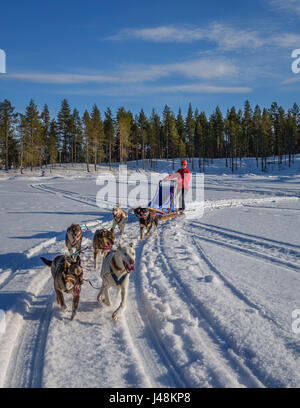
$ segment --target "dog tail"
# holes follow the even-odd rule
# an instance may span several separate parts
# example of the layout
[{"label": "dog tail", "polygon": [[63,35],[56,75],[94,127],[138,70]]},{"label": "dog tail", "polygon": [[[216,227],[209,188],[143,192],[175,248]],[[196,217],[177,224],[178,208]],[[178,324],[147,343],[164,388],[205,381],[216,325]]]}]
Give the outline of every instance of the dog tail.
[{"label": "dog tail", "polygon": [[51,267],[52,263],[52,261],[48,260],[43,257],[40,257],[40,258],[47,266]]}]

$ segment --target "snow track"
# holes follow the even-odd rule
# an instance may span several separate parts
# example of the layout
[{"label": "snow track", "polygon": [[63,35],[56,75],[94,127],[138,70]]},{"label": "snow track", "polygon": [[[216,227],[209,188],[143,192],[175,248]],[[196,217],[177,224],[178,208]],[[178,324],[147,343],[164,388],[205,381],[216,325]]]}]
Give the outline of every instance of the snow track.
[{"label": "snow track", "polygon": [[[189,340],[195,350],[199,347],[199,356],[193,356],[201,361],[201,353],[205,356],[205,362],[207,374],[207,378],[212,380],[211,386],[218,387],[262,387],[263,385],[228,345],[220,335],[214,324],[210,319],[206,309],[185,284],[178,274],[174,274],[173,270],[169,263],[168,258],[164,253],[168,253],[169,249],[162,245],[163,238],[159,237],[159,242],[158,247],[160,255],[159,256],[163,263],[165,274],[168,278],[178,294],[180,293],[183,311],[186,308],[185,315],[190,315],[195,323],[195,329],[197,332],[197,337]],[[184,334],[188,337],[191,335],[187,329]],[[206,386],[201,383],[197,386]]]},{"label": "snow track", "polygon": [[[244,255],[260,259],[267,262],[271,262],[289,269],[295,272],[300,272],[300,251],[288,250],[282,246],[263,243],[256,240],[245,239],[239,236],[221,232],[201,226],[201,229],[205,230],[206,234],[197,234],[195,228],[192,229],[194,237],[226,248],[231,250],[240,252]],[[191,226],[195,226],[195,223],[191,223]],[[286,260],[290,258],[293,262]],[[197,225],[199,231],[199,225]]]},{"label": "snow track", "polygon": [[[136,252],[136,270],[131,274],[127,307],[119,322],[113,322],[111,316],[120,301],[112,291],[113,307],[106,307],[96,301],[97,291],[86,283],[82,289],[78,312],[74,321],[70,321],[71,295],[64,296],[69,309],[64,313],[57,307],[50,270],[39,261],[40,255],[52,259],[57,255],[66,252],[63,231],[26,249],[18,259],[6,260],[6,266],[0,272],[0,307],[6,310],[6,334],[0,336],[0,387],[34,387],[172,387],[176,388],[197,387],[295,387],[300,385],[300,375],[298,367],[300,341],[290,333],[287,311],[297,308],[297,290],[300,280],[300,247],[297,243],[278,236],[265,236],[253,231],[239,229],[222,222],[221,214],[243,217],[245,208],[250,211],[245,217],[257,215],[257,209],[268,203],[280,214],[287,214],[280,204],[290,202],[290,213],[298,211],[296,189],[284,195],[284,189],[260,186],[259,191],[264,197],[222,199],[206,201],[190,207],[185,216],[162,222],[156,232],[152,231],[151,236],[140,242],[138,221],[130,214],[123,243],[135,242]],[[97,227],[110,228],[112,219],[110,213],[100,212],[94,195],[87,189],[80,192],[72,191],[72,181],[65,190],[61,180],[29,185],[36,195],[54,198],[59,205],[97,207],[100,220],[88,218],[84,223],[81,259],[85,278],[91,280],[97,288],[101,285],[99,270],[94,269],[92,255],[92,238]],[[242,189],[241,184],[228,182],[225,193]],[[219,190],[218,182],[210,179],[209,188]],[[251,184],[250,194],[255,192],[255,186]],[[212,221],[217,215],[219,224]],[[199,222],[203,209],[205,216]]]}]

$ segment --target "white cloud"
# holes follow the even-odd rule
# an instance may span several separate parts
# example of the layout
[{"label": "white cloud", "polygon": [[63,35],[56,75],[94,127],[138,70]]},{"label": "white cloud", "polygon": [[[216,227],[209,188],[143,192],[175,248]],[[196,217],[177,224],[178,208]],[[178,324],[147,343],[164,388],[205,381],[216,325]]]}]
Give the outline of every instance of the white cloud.
[{"label": "white cloud", "polygon": [[204,28],[187,26],[161,26],[153,28],[135,29],[126,29],[115,35],[105,38],[111,40],[121,40],[136,39],[145,41],[160,42],[160,43],[167,42],[177,42],[186,43],[198,41],[208,41],[216,43],[221,48],[227,50],[231,50],[245,47],[252,48],[260,47],[265,44],[265,39],[259,36],[258,31],[237,29],[218,23],[211,23],[208,27]]},{"label": "white cloud", "polygon": [[250,93],[253,89],[249,87],[216,86],[201,84],[190,84],[188,85],[180,85],[174,86],[164,87],[160,90],[163,92],[174,92],[197,93],[239,93],[237,94],[244,93]]},{"label": "white cloud", "polygon": [[298,83],[300,82],[300,78],[298,75],[297,77],[295,76],[296,77],[285,80],[281,82],[282,85],[286,85]]},{"label": "white cloud", "polygon": [[14,79],[32,82],[38,83],[59,84],[79,84],[93,82],[93,83],[97,82],[101,83],[114,82],[118,82],[119,79],[117,77],[101,75],[87,75],[67,73],[63,74],[35,73],[16,73],[14,74],[9,74],[4,78]]},{"label": "white cloud", "polygon": [[277,46],[285,48],[296,47],[300,45],[300,34],[284,33],[282,35],[274,37],[272,40]]},{"label": "white cloud", "polygon": [[239,73],[239,68],[230,61],[220,58],[200,58],[202,59],[190,60],[178,63],[131,66],[123,66],[123,68],[115,71],[111,71],[109,76],[105,74],[95,75],[64,73],[12,73],[5,76],[6,79],[20,80],[37,83],[52,84],[73,84],[96,83],[107,84],[139,83],[158,80],[166,77],[177,76],[186,78],[209,79],[220,79],[235,76]]},{"label": "white cloud", "polygon": [[138,86],[133,84],[129,86],[114,87],[103,89],[104,88],[84,89],[67,89],[63,91],[64,94],[79,95],[103,95],[113,97],[134,97],[146,95],[172,94],[176,93],[187,94],[244,94],[252,92],[252,88],[248,87],[208,85],[197,83],[187,85],[165,86]]},{"label": "white cloud", "polygon": [[[215,22],[209,25],[205,28],[186,26],[160,26],[155,28],[133,29],[127,29],[122,31],[114,36],[105,38],[111,40],[128,40],[133,39],[161,43],[167,43],[176,42],[184,43],[206,41],[216,44],[218,50],[224,51],[245,50],[255,50],[273,47],[282,48],[289,47],[293,47],[300,42],[300,35],[288,32],[274,33],[269,29],[262,31],[246,29],[239,29]],[[300,8],[300,0],[297,0],[299,8]]]},{"label": "white cloud", "polygon": [[294,14],[300,15],[300,1],[298,0],[271,0],[271,5],[280,10],[283,10],[291,13]]}]

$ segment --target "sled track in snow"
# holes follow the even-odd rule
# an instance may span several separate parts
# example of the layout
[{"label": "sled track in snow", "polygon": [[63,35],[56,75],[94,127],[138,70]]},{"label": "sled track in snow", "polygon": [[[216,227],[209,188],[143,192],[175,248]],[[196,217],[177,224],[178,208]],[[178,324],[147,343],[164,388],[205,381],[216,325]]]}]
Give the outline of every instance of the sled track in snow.
[{"label": "sled track in snow", "polygon": [[65,198],[75,201],[90,205],[94,207],[99,208],[96,204],[96,197],[92,196],[83,196],[78,193],[61,189],[53,187],[48,186],[50,185],[42,184],[31,184],[31,187],[38,190],[52,194],[60,194]]},{"label": "sled track in snow", "polygon": [[[194,296],[177,274],[172,273],[168,262],[161,248],[163,248],[160,237],[158,246],[161,258],[165,267],[168,272],[168,277],[176,286],[178,288],[184,302],[189,306],[191,314],[199,320],[199,329],[203,330],[207,338],[213,345],[212,351],[217,348],[219,361],[223,361],[226,365],[236,373],[236,377],[240,384],[246,387],[265,387],[262,381],[255,375],[250,367],[245,364],[241,357],[227,344],[226,339],[220,330],[215,325],[211,323],[211,319],[209,315],[209,312],[202,303],[196,298]],[[215,376],[212,366],[212,376]],[[246,305],[252,307],[255,305],[249,304]],[[214,354],[211,358],[215,358]],[[222,387],[222,384],[218,385]]]},{"label": "sled track in snow", "polygon": [[13,355],[9,362],[9,366],[7,372],[4,387],[21,388],[37,388],[42,387],[43,371],[44,356],[49,326],[52,314],[52,303],[54,299],[52,278],[49,279],[44,286],[41,291],[32,302],[29,309],[24,316],[24,323],[15,345]]},{"label": "sled track in snow", "polygon": [[[138,308],[140,317],[144,323],[146,329],[149,336],[148,338],[154,347],[150,347],[156,352],[158,358],[166,369],[169,377],[171,377],[171,382],[167,387],[184,388],[188,388],[189,384],[180,376],[180,371],[176,363],[166,348],[155,328],[155,325],[151,317],[146,308],[141,279],[139,276],[140,272],[140,265],[143,254],[144,247],[147,242],[146,240],[141,243],[137,249],[138,256],[138,260],[135,275],[134,283],[136,287],[136,291],[137,295],[135,300]],[[127,316],[128,326],[131,333],[135,330]],[[145,350],[141,349],[139,351],[142,356],[145,359]],[[149,356],[149,349],[146,353]],[[147,361],[146,366],[150,364]],[[133,284],[132,279],[130,283]]]},{"label": "sled track in snow", "polygon": [[[257,259],[268,263],[272,263],[278,266],[283,267],[291,271],[296,273],[300,273],[300,265],[295,263],[279,259],[272,255],[269,255],[258,250],[254,250],[251,246],[247,247],[245,244],[246,247],[241,246],[241,241],[239,245],[234,243],[227,242],[224,238],[224,234],[220,234],[216,233],[212,230],[210,231],[214,233],[214,238],[207,235],[201,235],[193,231],[194,237],[200,240],[214,244],[249,257]],[[242,246],[246,242],[242,239]],[[259,248],[259,244],[256,243],[256,247]]]},{"label": "sled track in snow", "polygon": [[[45,268],[47,273],[45,282],[41,288],[34,294],[30,292],[30,283],[27,292],[27,297],[21,298],[22,310],[16,313],[21,313],[22,317],[20,322],[17,327],[18,331],[15,336],[12,350],[8,362],[4,362],[7,366],[4,382],[4,387],[21,388],[34,388],[42,386],[42,378],[44,355],[46,345],[48,330],[52,314],[52,304],[55,297],[53,289],[53,281],[49,269]],[[40,253],[45,250],[45,246],[50,251],[56,252],[58,243],[52,238],[42,244],[36,245],[27,251],[27,255]],[[10,286],[14,281],[18,282],[19,278],[18,268],[16,272],[9,276],[2,284],[0,289],[7,289],[10,294],[11,292]],[[32,269],[31,264],[32,260],[29,255],[26,260],[19,264],[17,268],[23,267],[22,269],[28,270]],[[33,287],[33,291],[39,281],[39,275],[35,275],[32,281]],[[7,332],[9,333],[13,328],[8,321]],[[17,302],[15,306],[16,310],[20,307]]]},{"label": "sled track in snow", "polygon": [[253,235],[235,231],[227,228],[212,225],[194,221],[189,224],[191,225],[205,230],[217,233],[221,235],[225,238],[235,239],[244,243],[262,246],[272,250],[273,248],[282,252],[285,251],[294,256],[300,259],[300,246],[292,244],[282,242],[267,238],[255,236]]},{"label": "sled track in snow", "polygon": [[193,236],[193,241],[195,246],[198,250],[201,257],[212,271],[217,275],[232,292],[234,296],[238,297],[242,301],[249,307],[257,311],[260,315],[262,317],[268,320],[275,325],[281,330],[281,327],[272,316],[268,315],[264,310],[263,312],[258,305],[254,303],[242,292],[227,278],[215,267],[204,250]]}]

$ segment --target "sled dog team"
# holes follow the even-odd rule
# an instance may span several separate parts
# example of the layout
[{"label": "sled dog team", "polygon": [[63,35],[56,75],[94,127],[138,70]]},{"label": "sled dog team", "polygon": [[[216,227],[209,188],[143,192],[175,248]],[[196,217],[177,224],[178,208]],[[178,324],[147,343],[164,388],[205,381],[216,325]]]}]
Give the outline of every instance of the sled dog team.
[{"label": "sled dog team", "polygon": [[[120,239],[117,249],[112,249],[115,242],[115,228],[118,227],[120,232],[120,238],[124,233],[125,227],[128,220],[128,212],[118,206],[113,208],[112,212],[113,216],[113,227],[109,230],[101,229],[96,231],[93,238],[94,266],[96,270],[97,266],[97,261],[99,254],[102,254],[102,264],[100,274],[102,281],[102,285],[96,300],[104,302],[107,306],[111,306],[111,302],[109,289],[113,287],[118,289],[117,293],[121,292],[121,303],[112,315],[113,320],[118,320],[126,305],[130,273],[134,270],[135,258],[135,251],[133,242],[126,246],[122,245]],[[67,230],[65,240],[70,256],[59,255],[55,259],[51,261],[41,257],[41,259],[47,266],[51,267],[51,272],[54,282],[54,288],[56,292],[57,302],[64,311],[67,307],[65,303],[63,293],[68,293],[73,294],[73,302],[71,319],[73,320],[76,314],[79,303],[81,287],[84,281],[83,276],[83,271],[79,254],[81,252],[82,232],[80,225],[76,224],[72,224]],[[153,226],[156,231],[158,225],[159,217],[155,212],[147,208],[138,207],[132,210],[139,220],[140,234],[140,238],[143,239],[143,230],[146,229],[146,234],[148,237]]]}]

